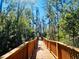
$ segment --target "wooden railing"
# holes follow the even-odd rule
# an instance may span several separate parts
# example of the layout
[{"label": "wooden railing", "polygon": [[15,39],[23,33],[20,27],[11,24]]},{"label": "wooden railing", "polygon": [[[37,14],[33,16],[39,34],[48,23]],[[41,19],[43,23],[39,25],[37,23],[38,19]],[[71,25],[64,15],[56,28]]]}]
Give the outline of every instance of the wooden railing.
[{"label": "wooden railing", "polygon": [[54,56],[56,59],[79,59],[79,49],[78,48],[70,47],[72,46],[67,46],[67,45],[56,41],[48,40],[45,38],[43,38],[43,40],[45,44],[50,51]]},{"label": "wooden railing", "polygon": [[37,44],[37,38],[34,38],[36,39],[26,42],[18,47],[14,49],[6,54],[0,57],[0,59],[30,59],[32,55],[34,49],[36,48]]}]

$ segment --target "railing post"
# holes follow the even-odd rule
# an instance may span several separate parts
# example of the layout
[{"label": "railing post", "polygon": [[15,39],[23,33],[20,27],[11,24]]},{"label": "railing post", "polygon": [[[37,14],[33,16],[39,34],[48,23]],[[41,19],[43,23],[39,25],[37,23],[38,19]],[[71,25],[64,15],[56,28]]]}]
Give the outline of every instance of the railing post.
[{"label": "railing post", "polygon": [[51,41],[50,43],[50,53],[51,51]]},{"label": "railing post", "polygon": [[58,43],[56,43],[56,51],[57,59],[59,59],[58,56],[59,58],[58,53],[59,55],[58,50]]},{"label": "railing post", "polygon": [[48,47],[48,40],[47,42],[47,49]]},{"label": "railing post", "polygon": [[26,51],[26,59],[28,59],[28,44],[27,42]]}]

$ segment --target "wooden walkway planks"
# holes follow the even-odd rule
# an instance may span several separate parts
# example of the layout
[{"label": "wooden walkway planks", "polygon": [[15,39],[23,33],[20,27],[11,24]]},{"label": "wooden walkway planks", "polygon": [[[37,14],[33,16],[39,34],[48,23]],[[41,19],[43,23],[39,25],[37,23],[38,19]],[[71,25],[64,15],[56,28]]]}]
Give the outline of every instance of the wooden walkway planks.
[{"label": "wooden walkway planks", "polygon": [[36,50],[35,50],[31,59],[56,59],[54,57],[46,47],[43,41],[39,40],[38,42],[38,46]]}]

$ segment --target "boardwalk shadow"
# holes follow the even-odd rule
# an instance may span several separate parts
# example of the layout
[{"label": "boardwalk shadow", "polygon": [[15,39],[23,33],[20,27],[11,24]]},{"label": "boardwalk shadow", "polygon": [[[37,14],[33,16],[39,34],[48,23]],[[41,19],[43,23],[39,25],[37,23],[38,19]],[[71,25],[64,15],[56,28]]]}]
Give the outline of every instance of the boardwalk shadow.
[{"label": "boardwalk shadow", "polygon": [[36,59],[37,52],[40,52],[38,51],[43,50],[41,46],[37,46],[40,45],[38,43],[36,48],[33,53],[31,59]]},{"label": "boardwalk shadow", "polygon": [[38,46],[38,42],[36,47],[37,48],[35,48],[33,53],[31,59],[36,59],[37,52]]},{"label": "boardwalk shadow", "polygon": [[40,47],[38,47],[36,52],[41,51],[39,50],[44,50]]}]

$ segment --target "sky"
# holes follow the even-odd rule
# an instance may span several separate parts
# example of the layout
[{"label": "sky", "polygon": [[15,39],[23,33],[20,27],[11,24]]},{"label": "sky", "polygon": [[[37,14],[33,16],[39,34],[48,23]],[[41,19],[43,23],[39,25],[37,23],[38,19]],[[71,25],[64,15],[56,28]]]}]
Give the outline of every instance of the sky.
[{"label": "sky", "polygon": [[39,9],[40,17],[44,17],[43,16],[45,13],[44,7],[45,5],[45,0],[38,0],[36,4]]},{"label": "sky", "polygon": [[[35,4],[34,2],[32,6],[33,8],[33,13],[36,14],[36,8],[40,9],[39,10],[39,18],[40,20],[43,19],[46,14],[46,9],[45,8],[47,0],[34,0]],[[46,25],[48,22],[48,20],[45,20]]]},{"label": "sky", "polygon": [[[44,19],[42,18],[46,15],[46,11],[47,11],[45,7],[47,2],[47,0],[38,0],[36,4],[37,8],[38,6],[39,11],[39,15],[40,19]],[[46,23],[48,23],[48,20],[45,20]]]}]

